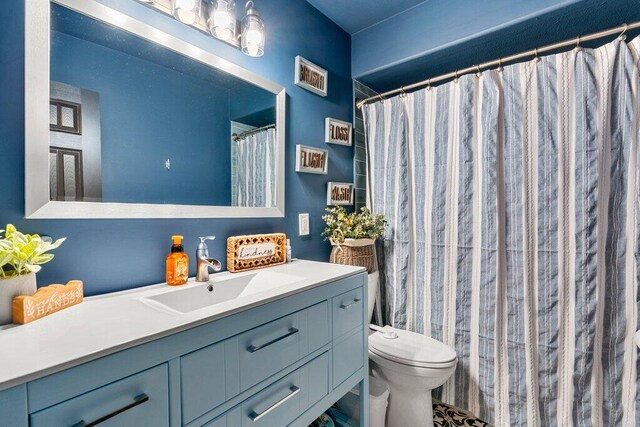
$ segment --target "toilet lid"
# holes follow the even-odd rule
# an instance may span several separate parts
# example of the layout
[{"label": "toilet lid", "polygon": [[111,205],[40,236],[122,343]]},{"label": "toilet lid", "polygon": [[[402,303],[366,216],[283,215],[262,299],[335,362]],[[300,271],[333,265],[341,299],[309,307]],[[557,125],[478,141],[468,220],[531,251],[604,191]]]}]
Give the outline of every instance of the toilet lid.
[{"label": "toilet lid", "polygon": [[429,337],[413,332],[398,329],[394,329],[398,338],[389,339],[384,337],[381,332],[375,332],[369,336],[369,349],[383,358],[407,365],[418,367],[440,367],[449,366],[456,362],[456,352],[450,347],[441,342]]}]

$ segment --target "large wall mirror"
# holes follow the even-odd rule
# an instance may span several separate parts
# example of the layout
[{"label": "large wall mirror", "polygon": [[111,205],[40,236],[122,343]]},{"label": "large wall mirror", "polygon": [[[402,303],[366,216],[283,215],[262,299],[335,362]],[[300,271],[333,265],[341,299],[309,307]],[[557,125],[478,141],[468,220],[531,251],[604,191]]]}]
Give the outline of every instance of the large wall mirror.
[{"label": "large wall mirror", "polygon": [[284,141],[285,95],[284,88],[208,52],[92,0],[32,0],[26,2],[26,124],[26,216],[30,218],[154,218],[275,217],[284,215]]}]

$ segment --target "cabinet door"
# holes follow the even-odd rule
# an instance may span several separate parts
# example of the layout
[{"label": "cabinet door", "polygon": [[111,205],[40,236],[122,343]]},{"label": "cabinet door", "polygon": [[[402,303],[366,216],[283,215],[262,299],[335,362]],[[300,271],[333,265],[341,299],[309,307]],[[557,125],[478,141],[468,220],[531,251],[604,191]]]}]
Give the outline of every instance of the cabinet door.
[{"label": "cabinet door", "polygon": [[182,412],[183,423],[188,423],[226,401],[225,382],[225,374],[231,374],[226,372],[224,351],[225,343],[220,342],[181,357],[181,378]]},{"label": "cabinet door", "polygon": [[363,299],[363,289],[360,287],[347,292],[332,298],[333,332],[333,339],[339,338],[346,333],[351,331],[358,326],[362,325],[363,319],[364,302]]},{"label": "cabinet door", "polygon": [[125,427],[152,426],[157,427],[168,426],[169,422],[168,387],[168,372],[167,365],[163,364],[84,394],[30,415],[30,427],[81,426],[95,424],[106,427],[112,426]]}]

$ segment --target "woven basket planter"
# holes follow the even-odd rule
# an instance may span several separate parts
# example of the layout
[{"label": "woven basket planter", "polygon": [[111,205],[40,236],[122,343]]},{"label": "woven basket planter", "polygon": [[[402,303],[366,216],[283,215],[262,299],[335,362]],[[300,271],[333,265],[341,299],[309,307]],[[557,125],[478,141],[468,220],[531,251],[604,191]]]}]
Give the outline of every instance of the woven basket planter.
[{"label": "woven basket planter", "polygon": [[333,263],[346,265],[359,266],[366,268],[368,273],[373,273],[376,269],[376,264],[374,246],[375,239],[346,239],[341,243],[331,240],[332,245],[332,249],[329,262]]}]

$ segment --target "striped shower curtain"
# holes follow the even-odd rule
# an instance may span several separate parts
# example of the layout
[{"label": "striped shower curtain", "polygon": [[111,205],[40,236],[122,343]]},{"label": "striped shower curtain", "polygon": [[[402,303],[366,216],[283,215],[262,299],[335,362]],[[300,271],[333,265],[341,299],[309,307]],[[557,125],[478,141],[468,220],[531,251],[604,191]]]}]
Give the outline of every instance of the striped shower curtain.
[{"label": "striped shower curtain", "polygon": [[638,350],[632,339],[638,325],[638,286],[640,274],[640,196],[638,139],[640,40],[627,43],[617,40],[597,49],[579,49],[475,75],[466,75],[450,83],[367,105],[364,110],[368,157],[368,203],[374,212],[384,214],[389,222],[379,251],[383,302],[387,324],[429,335],[455,348],[459,359],[456,373],[440,392],[441,399],[467,409],[498,426],[640,426]]},{"label": "striped shower curtain", "polygon": [[276,146],[275,127],[254,133],[233,141],[234,147],[234,163],[233,172],[235,176],[233,180],[235,184],[232,189],[234,206],[251,207],[276,207],[276,179],[275,150]]}]

